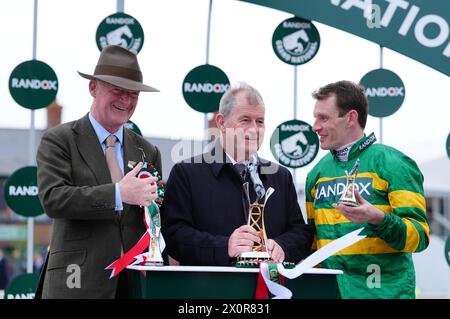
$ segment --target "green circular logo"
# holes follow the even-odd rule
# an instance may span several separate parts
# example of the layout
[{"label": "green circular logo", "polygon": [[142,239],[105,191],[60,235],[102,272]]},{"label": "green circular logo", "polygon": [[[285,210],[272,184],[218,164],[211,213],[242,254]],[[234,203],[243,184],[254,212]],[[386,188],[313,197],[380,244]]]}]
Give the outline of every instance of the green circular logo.
[{"label": "green circular logo", "polygon": [[142,136],[141,130],[139,128],[135,123],[130,120],[128,122],[124,124],[124,127],[131,130],[137,134],[141,136]]},{"label": "green circular logo", "polygon": [[449,266],[450,266],[450,236],[449,236],[446,241],[445,248],[445,258]]},{"label": "green circular logo", "polygon": [[369,103],[368,113],[375,117],[385,117],[391,115],[397,111],[403,103],[405,96],[405,88],[403,83],[399,76],[390,70],[384,69],[375,69],[364,75],[360,82],[365,88],[365,94],[368,99]]},{"label": "green circular logo", "polygon": [[450,160],[450,132],[447,138],[446,144],[446,148],[447,154]]},{"label": "green circular logo", "polygon": [[11,281],[5,291],[4,299],[35,299],[35,292],[37,288],[39,281],[39,273],[32,273],[30,274],[25,274],[15,277],[13,281]]},{"label": "green circular logo", "polygon": [[290,168],[297,168],[305,166],[312,162],[318,153],[319,147],[319,138],[308,123],[298,120],[290,120],[279,125],[271,136],[270,145],[272,153],[279,163]]},{"label": "green circular logo", "polygon": [[34,217],[43,214],[44,212],[38,197],[37,174],[37,166],[27,166],[29,167],[24,167],[17,170],[10,176],[5,185],[5,198],[8,205],[15,213],[27,217]]},{"label": "green circular logo", "polygon": [[22,63],[15,67],[10,76],[9,81],[9,86],[10,94],[17,103],[23,107],[30,109],[39,109],[49,106],[55,99],[58,89],[58,80],[56,74],[50,66],[43,62],[38,60],[29,60]]},{"label": "green circular logo", "polygon": [[190,107],[197,111],[204,113],[214,112],[218,110],[220,100],[224,92],[229,88],[230,84],[228,77],[221,69],[213,65],[205,64],[206,65],[201,65],[191,70],[186,76],[183,82],[182,90],[184,99]]},{"label": "green circular logo", "polygon": [[119,45],[137,54],[142,48],[144,41],[144,32],[139,22],[133,17],[127,14],[120,12],[111,15],[105,18],[99,25],[96,32],[96,42],[100,52],[105,47],[109,45]]},{"label": "green circular logo", "polygon": [[318,31],[314,25],[309,21],[298,17],[294,17],[283,21],[283,22],[278,25],[274,32],[272,39],[272,46],[275,53],[280,60],[288,64],[295,65],[305,64],[314,58],[318,51],[320,46],[320,36]]}]

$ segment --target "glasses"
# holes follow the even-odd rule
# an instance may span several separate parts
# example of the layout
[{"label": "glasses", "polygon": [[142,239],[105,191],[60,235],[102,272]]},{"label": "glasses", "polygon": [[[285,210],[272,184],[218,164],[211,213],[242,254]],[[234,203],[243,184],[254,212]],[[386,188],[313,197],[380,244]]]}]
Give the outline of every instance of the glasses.
[{"label": "glasses", "polygon": [[106,88],[107,88],[108,93],[110,93],[120,98],[127,96],[129,96],[131,100],[137,100],[139,96],[140,91],[131,91],[119,88],[119,87],[103,83],[101,84]]}]

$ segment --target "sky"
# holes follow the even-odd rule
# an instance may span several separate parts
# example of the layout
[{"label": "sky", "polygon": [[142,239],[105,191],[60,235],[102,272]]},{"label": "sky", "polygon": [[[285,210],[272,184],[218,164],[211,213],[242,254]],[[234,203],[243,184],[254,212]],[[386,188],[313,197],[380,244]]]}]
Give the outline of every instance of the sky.
[{"label": "sky", "polygon": [[[131,120],[137,124],[145,136],[191,139],[203,138],[204,115],[190,108],[183,98],[181,88],[183,79],[190,70],[206,62],[206,41],[209,0],[125,0],[125,12],[138,20],[144,29],[145,41],[138,57],[145,83],[160,89],[160,93],[141,93],[137,110]],[[219,67],[227,74],[231,82],[244,81],[257,88],[263,96],[266,107],[266,136],[259,155],[274,161],[269,145],[270,137],[277,126],[285,121],[293,119],[294,67],[279,60],[273,51],[271,42],[273,33],[278,24],[293,15],[272,9],[234,0],[213,0],[209,63]],[[57,74],[59,82],[57,100],[63,107],[62,121],[66,122],[78,119],[88,112],[92,101],[88,91],[88,81],[80,77],[76,71],[92,74],[99,55],[95,39],[96,28],[104,18],[117,11],[116,0],[80,1],[40,0],[38,7],[37,50],[36,58],[49,64]],[[450,103],[445,96],[450,87],[450,77],[388,49],[383,49],[383,66],[399,75],[405,85],[406,97],[400,110],[383,120],[383,142],[400,150],[421,164],[433,159],[446,157],[445,143],[450,131]],[[345,79],[357,82],[368,72],[380,66],[380,50],[377,44],[322,24],[314,22],[321,36],[320,49],[312,61],[298,67],[297,106],[297,119],[313,124],[312,113],[315,102],[310,93],[328,83]],[[0,128],[30,128],[31,111],[16,104],[8,91],[8,79],[13,69],[19,64],[32,58],[33,30],[33,0],[4,1],[0,13],[0,27],[2,31],[2,50],[0,62]],[[297,181],[304,180],[307,173],[326,152],[320,151],[315,161],[296,172]],[[374,132],[380,140],[379,118],[369,116],[366,133]],[[41,129],[46,127],[46,110],[35,110],[35,127]]]}]

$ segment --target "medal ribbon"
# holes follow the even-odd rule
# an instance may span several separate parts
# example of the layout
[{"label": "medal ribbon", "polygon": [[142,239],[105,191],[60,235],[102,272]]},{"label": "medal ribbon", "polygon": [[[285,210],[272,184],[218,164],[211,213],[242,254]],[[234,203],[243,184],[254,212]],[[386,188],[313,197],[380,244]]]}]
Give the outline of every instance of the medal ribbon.
[{"label": "medal ribbon", "polygon": [[274,295],[274,299],[290,299],[292,296],[292,292],[288,288],[284,287],[284,278],[279,272],[276,263],[261,262],[259,270],[257,284],[255,295],[255,299],[269,299],[269,292]]}]

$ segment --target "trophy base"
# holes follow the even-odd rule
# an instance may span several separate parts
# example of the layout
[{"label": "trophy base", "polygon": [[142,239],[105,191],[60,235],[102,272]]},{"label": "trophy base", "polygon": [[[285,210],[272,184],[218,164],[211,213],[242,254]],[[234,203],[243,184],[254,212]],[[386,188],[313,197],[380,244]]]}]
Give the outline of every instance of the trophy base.
[{"label": "trophy base", "polygon": [[136,256],[135,259],[136,259],[134,263],[132,263],[132,265],[151,266],[163,266],[164,262],[161,256],[161,254],[150,255],[150,254],[151,253],[147,252]]},{"label": "trophy base", "polygon": [[346,206],[355,207],[359,206],[360,205],[356,202],[348,200],[340,200],[338,203]]},{"label": "trophy base", "polygon": [[238,258],[238,260],[251,260],[255,259],[260,260],[270,260],[270,256],[267,251],[254,251],[252,252],[245,252],[241,254]]},{"label": "trophy base", "polygon": [[163,266],[164,264],[164,262],[162,261],[151,261],[147,260],[144,264],[146,266]]},{"label": "trophy base", "polygon": [[258,268],[260,263],[266,261],[270,261],[270,256],[267,251],[263,251],[261,252],[248,252],[242,253],[238,258],[237,256],[237,261],[235,264],[236,267],[253,268]]},{"label": "trophy base", "polygon": [[[263,261],[238,261],[232,266],[239,268],[259,268],[260,264]],[[291,262],[281,262],[282,265],[287,269],[291,269],[295,268],[296,264]],[[268,261],[268,263],[276,263],[273,261]]]}]

